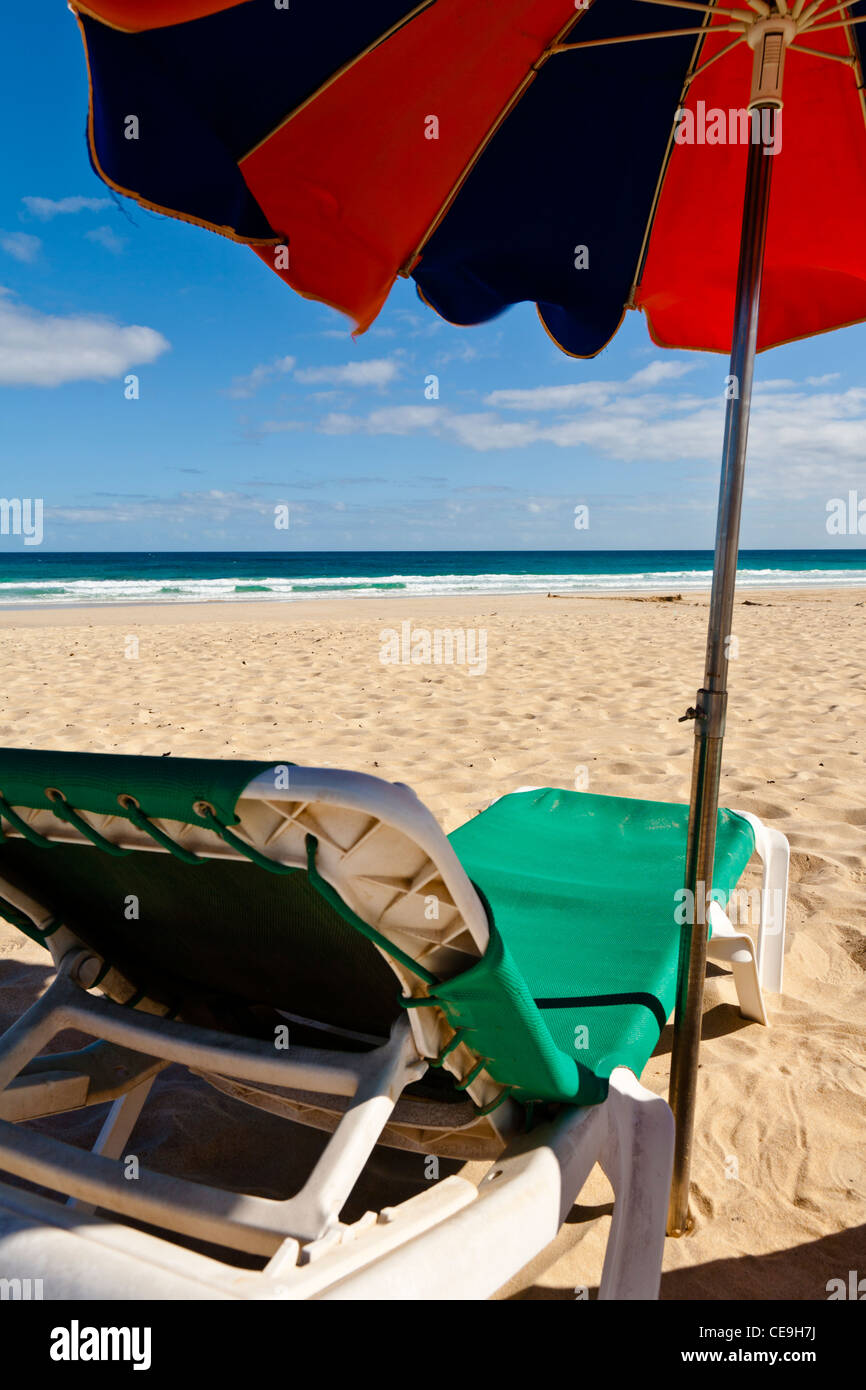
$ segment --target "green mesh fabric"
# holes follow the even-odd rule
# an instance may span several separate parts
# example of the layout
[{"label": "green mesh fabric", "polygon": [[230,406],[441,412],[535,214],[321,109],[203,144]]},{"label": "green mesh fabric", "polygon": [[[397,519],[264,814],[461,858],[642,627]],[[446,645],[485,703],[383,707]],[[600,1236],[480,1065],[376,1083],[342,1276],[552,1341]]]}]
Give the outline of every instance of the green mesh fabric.
[{"label": "green mesh fabric", "polygon": [[[674,1004],[680,930],[674,916],[684,879],[688,806],[547,789],[508,795],[448,837],[469,876],[485,896],[496,931],[484,959],[463,976],[438,987],[436,994],[456,1025],[473,1028],[475,1049],[495,1060],[490,1073],[544,1099],[602,1099],[611,1070],[623,1064],[640,1076]],[[750,824],[731,811],[719,811],[714,887],[728,896],[755,848]],[[496,1017],[506,1019],[512,1042],[507,1046]],[[587,1073],[602,1084],[602,1094],[592,1097]],[[566,1093],[576,1075],[579,1087]]]},{"label": "green mesh fabric", "polygon": [[[384,1038],[399,1013],[399,984],[385,960],[316,893],[302,869],[278,878],[245,861],[211,860],[192,868],[161,852],[133,851],[119,860],[92,846],[56,844],[48,850],[11,837],[0,848],[0,877],[35,897],[144,992],[178,1010],[187,1019],[246,1030],[249,1005],[266,1006]],[[127,918],[130,896],[137,899],[138,920]],[[0,916],[10,918],[2,900]]]},{"label": "green mesh fabric", "polygon": [[0,793],[10,805],[43,809],[52,807],[45,788],[59,788],[72,808],[103,814],[124,814],[116,799],[121,792],[136,798],[145,817],[206,824],[192,808],[199,799],[210,803],[224,822],[235,821],[235,805],[243,789],[255,776],[275,766],[273,762],[132,756],[3,748],[0,752]]},{"label": "green mesh fabric", "polygon": [[486,1059],[486,1071],[496,1080],[514,1087],[517,1098],[531,1100],[543,1098],[593,1104],[606,1099],[607,1081],[599,1078],[579,1059],[551,1045],[551,1037],[523,977],[494,923],[487,951],[479,963],[432,992],[455,1029],[462,1029],[464,1042]]}]

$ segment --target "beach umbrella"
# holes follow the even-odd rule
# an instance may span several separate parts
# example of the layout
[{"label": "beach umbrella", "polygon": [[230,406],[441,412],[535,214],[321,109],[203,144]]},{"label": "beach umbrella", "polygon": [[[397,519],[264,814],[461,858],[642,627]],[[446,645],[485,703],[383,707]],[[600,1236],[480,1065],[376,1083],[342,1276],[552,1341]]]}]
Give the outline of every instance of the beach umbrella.
[{"label": "beach umbrella", "polygon": [[[89,148],[95,170],[111,187],[150,208],[199,224],[247,245],[297,292],[344,311],[362,332],[374,321],[398,275],[414,277],[420,296],[445,319],[462,326],[487,321],[514,302],[532,301],[549,336],[573,357],[593,357],[611,340],[628,308],[644,312],[653,341],[662,346],[729,353],[722,468],[705,674],[689,717],[696,725],[685,885],[696,907],[712,879],[739,526],[755,351],[866,319],[866,105],[857,27],[866,19],[866,4],[819,0],[481,0],[181,0],[72,0],[85,42],[90,82]],[[678,1129],[668,1230],[676,1235],[688,1228],[688,1191],[706,954],[705,914],[697,909],[683,928],[670,1088]]]}]

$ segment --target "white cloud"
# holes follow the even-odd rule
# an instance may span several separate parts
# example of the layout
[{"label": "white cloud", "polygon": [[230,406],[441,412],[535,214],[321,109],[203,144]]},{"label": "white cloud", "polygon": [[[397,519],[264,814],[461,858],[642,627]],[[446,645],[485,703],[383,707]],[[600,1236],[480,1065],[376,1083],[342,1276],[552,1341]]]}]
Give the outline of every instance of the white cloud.
[{"label": "white cloud", "polygon": [[49,220],[59,215],[77,214],[82,211],[98,211],[111,206],[110,199],[77,195],[55,200],[49,198],[34,196],[24,196],[22,201],[29,212],[41,220]]},{"label": "white cloud", "polygon": [[74,381],[103,380],[120,376],[132,366],[152,362],[171,346],[161,333],[147,326],[118,324],[105,317],[90,315],[49,315],[14,301],[5,290],[0,289],[0,385],[13,386],[29,385],[51,387]]},{"label": "white cloud", "polygon": [[331,412],[322,419],[318,428],[326,434],[350,434],[357,433],[406,435],[432,426],[446,415],[437,406],[406,405],[378,409],[364,418],[342,413]]},{"label": "white cloud", "polygon": [[85,232],[85,237],[89,240],[102,246],[113,254],[120,254],[126,244],[126,239],[121,237],[108,225],[101,225]]},{"label": "white cloud", "polygon": [[652,386],[664,381],[677,379],[693,370],[700,364],[696,361],[690,361],[662,359],[657,359],[640,369],[629,378],[628,384],[634,386]]},{"label": "white cloud", "polygon": [[537,425],[533,422],[503,421],[493,414],[484,412],[459,414],[437,405],[422,405],[418,404],[380,408],[363,417],[340,413],[330,413],[323,418],[318,427],[321,432],[328,434],[408,435],[426,431],[480,451],[524,446],[541,438]]},{"label": "white cloud", "polygon": [[295,373],[296,379],[306,384],[316,384],[341,385],[358,387],[371,386],[381,388],[390,383],[398,374],[400,366],[392,359],[373,359],[334,367],[325,366],[301,369]]},{"label": "white cloud", "polygon": [[753,406],[749,440],[751,467],[747,474],[747,490],[751,497],[805,497],[830,488],[856,487],[863,475],[863,449],[866,436],[866,388],[852,388],[839,392],[798,390],[771,395],[767,400],[756,400]]},{"label": "white cloud", "polygon": [[[676,396],[652,392],[634,393],[635,376],[622,383],[604,383],[603,394],[582,393],[582,387],[540,388],[524,393],[536,409],[550,408],[547,391],[568,392],[568,397],[558,396],[559,419],[503,419],[493,411],[458,413],[438,404],[385,407],[360,415],[329,413],[317,427],[326,434],[407,435],[423,433],[482,452],[546,444],[565,449],[587,449],[600,458],[629,463],[696,464],[717,470],[721,455],[725,404],[721,392],[709,398],[690,394]],[[866,387],[835,392],[806,389],[776,381],[765,394],[757,393],[752,409],[747,484],[751,496],[801,498],[832,487],[854,486],[862,473],[863,441],[866,436]],[[517,392],[495,392],[486,399],[510,406]],[[569,414],[561,407],[564,398],[572,405]]]},{"label": "white cloud", "polygon": [[2,249],[19,261],[25,263],[32,263],[36,260],[40,253],[42,245],[40,238],[23,232],[14,232],[0,236],[0,245]]},{"label": "white cloud", "polygon": [[286,356],[265,364],[260,364],[253,368],[251,372],[245,375],[235,377],[225,394],[234,399],[242,399],[252,397],[257,390],[275,375],[288,373],[294,368],[296,359],[291,356]]},{"label": "white cloud", "polygon": [[592,381],[556,386],[495,390],[485,398],[485,404],[508,409],[553,410],[566,410],[584,405],[603,404],[615,394],[621,395],[636,388],[650,388],[663,382],[676,379],[695,369],[700,363],[678,360],[657,360],[640,369],[624,382]]},{"label": "white cloud", "polygon": [[468,414],[448,416],[444,422],[445,427],[458,443],[463,444],[477,451],[484,451],[525,447],[539,438],[537,425],[532,421],[503,421],[488,413],[481,412]]},{"label": "white cloud", "polygon": [[604,401],[615,387],[615,383],[605,382],[583,382],[574,384],[528,388],[500,389],[489,393],[484,399],[485,404],[506,409],[563,410]]},{"label": "white cloud", "polygon": [[474,360],[478,357],[478,349],[476,345],[466,341],[456,343],[452,348],[444,350],[435,357],[436,365],[441,366],[454,362],[463,362],[467,363]]},{"label": "white cloud", "polygon": [[[399,372],[399,363],[389,359],[376,359],[337,366],[308,367],[295,370],[297,360],[292,356],[286,356],[267,363],[257,365],[249,373],[234,378],[225,394],[234,399],[250,398],[265,384],[277,375],[293,372],[295,380],[306,385],[320,383],[331,386],[358,387],[370,386],[381,388],[388,384]],[[314,393],[314,398],[325,398],[329,393],[332,397],[340,395],[335,391]]]}]

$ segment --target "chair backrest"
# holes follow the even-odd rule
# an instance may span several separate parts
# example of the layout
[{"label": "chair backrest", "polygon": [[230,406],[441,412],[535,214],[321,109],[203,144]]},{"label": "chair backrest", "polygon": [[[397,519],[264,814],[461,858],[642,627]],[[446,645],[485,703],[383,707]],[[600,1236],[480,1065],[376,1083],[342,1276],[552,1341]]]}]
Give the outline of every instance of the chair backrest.
[{"label": "chair backrest", "polygon": [[[247,1031],[257,1008],[277,1009],[372,1037],[385,1037],[400,1011],[397,975],[405,994],[423,993],[423,971],[443,980],[462,973],[484,953],[489,935],[484,907],[437,822],[408,788],[359,773],[271,764],[7,750],[0,753],[0,913],[50,945],[51,924],[60,922],[145,995],[194,1021]],[[413,1029],[428,1056],[440,1050],[444,1025],[436,1009],[411,1010]],[[449,1069],[465,1074],[471,1057],[462,1049]],[[489,1099],[492,1084],[482,1079],[472,1095]]]}]

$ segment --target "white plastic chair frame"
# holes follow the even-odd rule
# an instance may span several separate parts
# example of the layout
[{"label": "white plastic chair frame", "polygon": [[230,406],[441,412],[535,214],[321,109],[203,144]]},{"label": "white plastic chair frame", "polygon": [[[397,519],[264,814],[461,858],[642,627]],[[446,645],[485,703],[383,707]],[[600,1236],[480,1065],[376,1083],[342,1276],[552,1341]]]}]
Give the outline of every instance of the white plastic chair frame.
[{"label": "white plastic chair frame", "polygon": [[[519,1135],[519,1108],[507,1099],[487,1117],[455,1125],[449,1108],[415,1104],[401,1096],[453,1033],[438,1008],[410,1009],[385,1043],[364,1054],[294,1046],[282,1053],[268,1043],[226,1035],[165,1018],[161,1006],[146,999],[125,1008],[136,987],[112,967],[98,983],[106,998],[89,992],[105,965],[64,926],[46,937],[58,970],[50,989],[0,1040],[0,1168],[69,1196],[65,1207],[0,1184],[0,1257],[7,1270],[16,1265],[48,1280],[49,1297],[412,1298],[489,1297],[553,1239],[596,1161],[614,1186],[615,1202],[599,1297],[654,1298],[658,1290],[673,1142],[673,1120],[667,1105],[622,1067],[612,1073],[608,1101],[590,1109],[563,1107],[555,1121]],[[238,802],[239,838],[283,864],[306,867],[306,836],[317,836],[317,870],[359,916],[441,978],[460,972],[485,951],[488,932],[483,906],[439,826],[409,789],[361,774],[291,767],[274,769],[252,780]],[[176,1060],[234,1095],[335,1131],[301,1191],[287,1202],[246,1196],[148,1171],[129,1183],[118,1164],[157,1072]],[[410,1200],[347,1227],[338,1217],[377,1141],[426,1152],[497,1158],[479,1183],[451,1176]],[[12,1123],[108,1101],[114,1103],[91,1153]],[[268,1260],[262,1273],[251,1273],[91,1214],[95,1206]],[[185,849],[214,858],[242,858],[207,828],[167,821],[156,824]],[[81,814],[102,836],[124,847],[165,852],[124,817]],[[48,812],[16,808],[32,828],[56,841],[86,843],[80,833]],[[86,1052],[36,1056],[60,1030],[72,1026],[101,1040]],[[44,907],[2,882],[0,892],[43,931],[52,924]],[[478,1107],[499,1099],[503,1089],[482,1070],[467,1090]],[[462,1043],[443,1062],[464,1078],[479,1059]],[[417,977],[386,954],[407,995],[423,993]],[[97,1269],[89,1258],[89,1241],[102,1251]],[[439,916],[424,912],[432,897]]]}]

